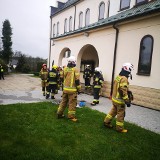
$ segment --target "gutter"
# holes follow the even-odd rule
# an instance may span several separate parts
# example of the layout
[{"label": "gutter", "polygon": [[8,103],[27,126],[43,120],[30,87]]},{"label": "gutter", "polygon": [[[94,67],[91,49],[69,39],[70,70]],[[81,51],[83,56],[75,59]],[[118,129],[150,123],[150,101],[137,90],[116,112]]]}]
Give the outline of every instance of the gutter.
[{"label": "gutter", "polygon": [[50,65],[51,53],[51,44],[52,38],[51,40],[52,32],[52,17],[50,15],[50,25],[51,23],[50,29],[51,27],[50,32],[50,40],[49,53],[49,61],[48,59],[49,63],[49,68],[50,70]]},{"label": "gutter", "polygon": [[116,59],[117,55],[117,46],[118,42],[119,30],[117,27],[117,26],[116,22],[114,25],[113,23],[113,27],[116,31],[115,44],[114,51],[113,64],[112,76],[111,85],[110,98],[112,97],[113,89],[114,78],[115,72]]}]

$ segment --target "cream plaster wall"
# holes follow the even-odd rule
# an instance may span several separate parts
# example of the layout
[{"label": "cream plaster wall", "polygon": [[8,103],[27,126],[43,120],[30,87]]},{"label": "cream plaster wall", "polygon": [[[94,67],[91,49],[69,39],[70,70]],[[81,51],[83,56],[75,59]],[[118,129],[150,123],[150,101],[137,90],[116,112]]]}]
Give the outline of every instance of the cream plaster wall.
[{"label": "cream plaster wall", "polygon": [[[59,60],[59,55],[64,48],[68,48],[71,50],[71,54],[77,57],[82,47],[88,44],[89,44],[95,47],[99,56],[99,66],[104,74],[104,76],[105,80],[109,81],[111,80],[112,70],[113,55],[114,49],[115,34],[115,30],[111,28],[107,28],[109,29],[103,29],[103,30],[92,33],[89,34],[89,37],[85,37],[83,34],[79,36],[74,37],[67,39],[68,38],[61,40],[56,40],[54,46],[52,46],[51,61],[54,59],[55,60],[55,64],[62,65],[58,62]],[[81,58],[77,59],[77,67],[80,68],[80,59]]]},{"label": "cream plaster wall", "polygon": [[[153,88],[160,89],[160,71],[157,70],[160,68],[160,46],[159,44],[160,40],[160,36],[158,36],[160,32],[160,15],[155,17],[154,17],[127,24],[121,25],[119,27],[120,32],[118,42],[116,70],[116,72],[114,73],[118,74],[120,70],[121,66],[124,62],[131,62],[134,66],[133,76],[133,80],[129,82],[133,85],[135,85],[140,86]],[[154,40],[153,49],[152,59],[151,74],[152,75],[148,76],[137,75],[138,68],[139,52],[140,45],[141,39],[146,35],[150,35],[152,36]]]},{"label": "cream plaster wall", "polygon": [[[140,105],[160,110],[159,105],[160,107],[160,70],[159,72],[160,64],[160,14],[154,16],[132,21],[119,24],[118,23],[119,33],[117,51],[117,55],[115,69],[115,76],[119,73],[124,62],[131,62],[134,66],[133,77],[133,81],[130,80],[131,88],[133,92],[135,98],[134,103]],[[84,33],[80,33],[75,35],[69,36],[63,38],[57,39],[54,42],[55,46],[51,46],[51,59],[50,64],[54,60],[55,64],[60,65],[67,65],[67,59],[62,57],[64,53],[67,49],[71,49],[71,54],[77,57],[77,68],[80,69],[80,62],[82,57],[88,58],[88,56],[92,56],[86,50],[86,55],[82,55],[85,48],[89,45],[93,46],[96,50],[98,54],[99,62],[99,66],[103,73],[105,82],[102,91],[104,96],[110,96],[110,84],[112,76],[113,62],[113,58],[116,32],[111,25],[102,29],[90,31],[88,37],[84,36]],[[138,62],[139,58],[139,51],[141,39],[146,35],[150,35],[153,37],[154,41],[152,58],[151,75],[147,76],[137,75]],[[97,22],[98,18],[98,8],[101,0],[85,0],[78,4],[77,5],[77,12],[76,16],[79,16],[79,12],[83,11],[85,15],[86,8],[90,8],[90,23]],[[64,21],[66,17],[68,20],[71,15],[74,20],[74,7],[71,7],[57,15],[53,19],[53,23],[60,22],[60,34],[64,34]],[[120,0],[111,0],[110,12],[110,16],[118,13],[119,8]],[[76,29],[78,28],[79,22],[79,17],[76,17]],[[135,0],[131,0],[131,7],[135,6]],[[81,77],[81,82],[83,82],[82,75]],[[106,10],[105,16],[107,16],[107,12]],[[107,0],[104,2],[106,3],[109,1]]]},{"label": "cream plaster wall", "polygon": [[[125,62],[130,62],[134,64],[133,79],[134,80],[130,81],[131,85],[160,89],[160,83],[159,85],[160,77],[160,72],[158,72],[158,68],[160,68],[159,58],[160,60],[159,48],[160,36],[158,36],[160,32],[160,15],[154,17],[129,23],[119,25],[119,31],[120,31],[119,35],[117,53],[116,65],[115,72],[115,76],[120,72],[122,64]],[[111,81],[113,62],[113,57],[115,41],[115,30],[111,27],[105,29],[89,33],[89,37],[85,37],[83,33],[77,36],[73,37],[56,40],[54,46],[52,46],[51,63],[54,58],[55,64],[62,65],[59,61],[59,55],[63,49],[68,48],[71,50],[71,54],[78,57],[77,62],[77,67],[80,68],[81,55],[79,56],[81,50],[85,45],[89,44],[95,47],[97,51],[99,58],[99,66],[102,70],[104,77],[105,81]],[[152,35],[154,39],[154,43],[152,61],[151,76],[141,76],[136,74],[138,65],[139,55],[140,42],[143,37],[148,34]],[[64,59],[63,62],[64,64]]]}]

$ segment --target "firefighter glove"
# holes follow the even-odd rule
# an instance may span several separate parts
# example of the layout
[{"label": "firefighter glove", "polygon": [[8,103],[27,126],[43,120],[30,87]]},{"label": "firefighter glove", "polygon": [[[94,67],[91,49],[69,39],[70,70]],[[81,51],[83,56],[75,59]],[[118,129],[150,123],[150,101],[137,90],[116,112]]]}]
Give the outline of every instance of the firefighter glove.
[{"label": "firefighter glove", "polygon": [[130,102],[126,102],[124,103],[128,106],[126,107],[130,107],[131,105],[131,103]]},{"label": "firefighter glove", "polygon": [[134,98],[132,92],[131,91],[127,91],[128,95],[130,101],[133,101]]}]

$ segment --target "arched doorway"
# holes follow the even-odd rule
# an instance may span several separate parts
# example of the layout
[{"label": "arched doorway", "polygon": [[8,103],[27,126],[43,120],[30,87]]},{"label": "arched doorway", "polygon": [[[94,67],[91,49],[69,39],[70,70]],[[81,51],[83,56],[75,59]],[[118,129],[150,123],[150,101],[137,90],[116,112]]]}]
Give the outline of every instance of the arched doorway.
[{"label": "arched doorway", "polygon": [[58,66],[66,66],[67,64],[67,58],[70,57],[71,53],[71,50],[70,49],[66,47],[67,48],[62,49],[61,53],[60,53],[58,62]]},{"label": "arched doorway", "polygon": [[77,58],[77,66],[80,70],[81,74],[81,80],[82,84],[84,80],[83,79],[83,72],[85,68],[86,65],[90,65],[93,72],[96,66],[97,67],[99,64],[99,59],[98,54],[96,48],[92,45],[88,44],[84,46],[83,46],[80,51]]}]

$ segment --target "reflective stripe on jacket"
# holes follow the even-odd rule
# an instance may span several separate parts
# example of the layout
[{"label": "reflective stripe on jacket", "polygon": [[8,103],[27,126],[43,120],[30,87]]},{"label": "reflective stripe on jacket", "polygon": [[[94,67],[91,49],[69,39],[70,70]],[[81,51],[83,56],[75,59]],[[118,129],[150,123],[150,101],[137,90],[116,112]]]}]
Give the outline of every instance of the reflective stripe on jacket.
[{"label": "reflective stripe on jacket", "polygon": [[50,71],[49,70],[48,77],[49,84],[57,84],[58,82],[58,80],[59,76],[57,71],[53,69]]},{"label": "reflective stripe on jacket", "polygon": [[90,69],[86,69],[85,68],[83,77],[86,78],[91,78],[92,76],[92,71]]},{"label": "reflective stripe on jacket", "polygon": [[93,85],[94,83],[94,88],[101,88],[104,80],[103,77],[103,75],[99,73],[100,74],[94,74],[94,80]]}]

